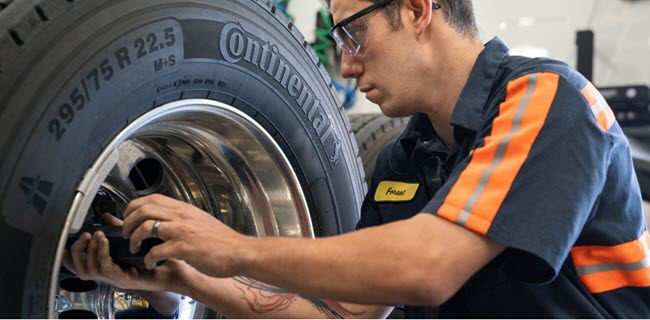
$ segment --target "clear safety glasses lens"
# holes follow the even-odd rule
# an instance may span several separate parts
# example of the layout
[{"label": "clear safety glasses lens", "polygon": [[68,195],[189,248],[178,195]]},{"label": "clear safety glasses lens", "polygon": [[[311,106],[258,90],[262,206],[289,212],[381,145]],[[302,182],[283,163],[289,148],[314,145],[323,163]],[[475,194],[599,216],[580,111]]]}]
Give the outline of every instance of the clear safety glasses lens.
[{"label": "clear safety glasses lens", "polygon": [[361,51],[362,47],[368,39],[369,30],[367,25],[363,18],[359,18],[343,26],[340,26],[332,30],[332,35],[338,46],[352,56],[356,56]]}]

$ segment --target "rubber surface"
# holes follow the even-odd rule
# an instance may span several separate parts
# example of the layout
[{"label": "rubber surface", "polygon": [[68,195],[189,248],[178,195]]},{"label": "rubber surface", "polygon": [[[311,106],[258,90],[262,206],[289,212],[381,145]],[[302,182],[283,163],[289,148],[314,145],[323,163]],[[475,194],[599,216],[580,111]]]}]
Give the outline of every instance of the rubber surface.
[{"label": "rubber surface", "polygon": [[8,245],[1,246],[0,298],[3,302],[0,317],[47,317],[49,286],[56,250],[67,213],[85,172],[110,140],[136,118],[152,109],[172,101],[197,98],[216,100],[239,108],[260,123],[282,148],[295,170],[307,199],[316,235],[331,235],[353,230],[357,221],[364,190],[362,164],[349,122],[338,102],[329,76],[302,35],[270,1],[246,0],[193,1],[161,0],[117,1],[30,0],[12,1],[0,0],[0,155],[0,241]]},{"label": "rubber surface", "polygon": [[389,118],[380,113],[368,113],[366,114],[349,114],[352,129],[355,134],[355,138],[359,146],[360,154],[366,174],[365,180],[369,186],[375,166],[376,158],[383,146],[399,136],[407,125],[409,117],[399,118]]}]

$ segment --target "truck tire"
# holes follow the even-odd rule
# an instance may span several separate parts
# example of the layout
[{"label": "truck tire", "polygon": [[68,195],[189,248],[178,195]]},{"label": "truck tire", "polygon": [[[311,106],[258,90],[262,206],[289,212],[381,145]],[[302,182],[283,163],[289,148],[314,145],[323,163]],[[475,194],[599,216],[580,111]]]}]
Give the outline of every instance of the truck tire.
[{"label": "truck tire", "polygon": [[380,151],[386,144],[399,136],[407,125],[409,117],[397,118],[391,118],[387,117],[381,113],[362,113],[360,114],[349,114],[350,120],[355,137],[360,150],[360,155],[366,175],[365,179],[368,186],[370,183],[375,166],[376,159]]},{"label": "truck tire", "polygon": [[35,0],[9,1],[0,1],[0,166],[0,237],[1,245],[0,318],[53,318],[61,255],[68,233],[76,231],[87,217],[98,192],[113,200],[116,213],[132,198],[156,192],[180,198],[211,212],[241,232],[262,235],[309,236],[334,235],[355,229],[364,190],[361,162],[347,117],[339,104],[329,76],[302,35],[270,1],[256,0],[150,0],[128,1],[104,0],[80,1]]}]

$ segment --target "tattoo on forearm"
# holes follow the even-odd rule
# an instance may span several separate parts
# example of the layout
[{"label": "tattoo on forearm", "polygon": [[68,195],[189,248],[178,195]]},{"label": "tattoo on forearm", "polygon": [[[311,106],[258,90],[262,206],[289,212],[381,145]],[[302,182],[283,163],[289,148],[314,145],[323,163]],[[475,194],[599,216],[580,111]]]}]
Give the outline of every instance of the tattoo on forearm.
[{"label": "tattoo on forearm", "polygon": [[257,313],[265,313],[284,310],[290,307],[299,297],[311,303],[317,310],[325,315],[329,318],[340,318],[362,315],[365,311],[356,313],[349,310],[342,306],[339,302],[335,301],[305,296],[292,293],[280,288],[268,285],[264,283],[251,279],[243,277],[234,277],[235,285],[242,293],[241,299],[245,299],[251,310]]},{"label": "tattoo on forearm", "polygon": [[338,318],[336,319],[348,318],[351,316],[358,316],[366,313],[363,311],[356,313],[349,310],[342,306],[339,302],[331,300],[311,298],[302,296],[300,296],[312,303],[319,311],[327,316],[327,318]]},{"label": "tattoo on forearm", "polygon": [[[252,310],[257,313],[265,313],[275,311],[285,310],[297,299],[298,295],[286,291],[279,288],[273,287],[251,279],[240,277],[236,277],[233,279],[237,282],[235,285],[242,293],[242,298],[245,299],[251,309]],[[238,283],[244,285],[242,286],[236,284]]]}]

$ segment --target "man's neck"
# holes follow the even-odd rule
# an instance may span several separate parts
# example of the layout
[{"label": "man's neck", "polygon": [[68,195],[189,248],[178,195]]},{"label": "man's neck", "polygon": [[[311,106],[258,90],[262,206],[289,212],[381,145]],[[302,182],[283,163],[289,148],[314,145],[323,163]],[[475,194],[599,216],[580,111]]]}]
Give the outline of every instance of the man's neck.
[{"label": "man's neck", "polygon": [[447,75],[446,79],[436,90],[433,104],[427,114],[434,128],[444,143],[451,149],[454,142],[453,126],[450,123],[453,112],[463,90],[467,82],[472,69],[480,53],[484,48],[483,44],[478,40],[474,41],[468,39],[464,39],[459,41],[451,41],[452,44],[444,47],[445,53],[441,56],[449,57],[448,61],[443,61],[445,66],[444,74]]}]

